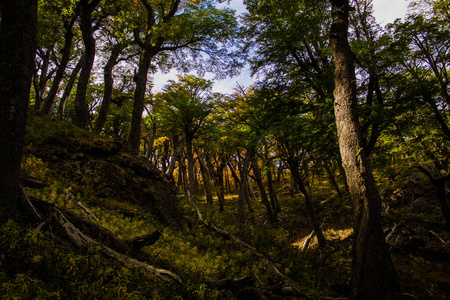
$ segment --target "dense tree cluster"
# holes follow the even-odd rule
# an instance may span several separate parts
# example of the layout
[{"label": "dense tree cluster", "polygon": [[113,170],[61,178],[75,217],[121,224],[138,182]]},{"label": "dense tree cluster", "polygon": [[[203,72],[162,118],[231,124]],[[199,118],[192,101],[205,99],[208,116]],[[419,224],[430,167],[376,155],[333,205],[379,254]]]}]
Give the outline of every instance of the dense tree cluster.
[{"label": "dense tree cluster", "polygon": [[[204,192],[208,205],[215,206],[213,199],[216,195],[220,212],[224,210],[224,194],[238,190],[237,221],[245,224],[246,210],[253,211],[250,199],[259,195],[271,224],[279,223],[278,213],[283,209],[274,186],[285,173],[290,175],[291,194],[300,193],[306,205],[311,227],[321,247],[328,245],[323,230],[327,225],[318,212],[312,193],[311,177],[326,175],[339,198],[350,199],[353,211],[355,236],[351,299],[397,299],[400,289],[383,233],[381,215],[382,202],[375,178],[393,182],[406,173],[419,172],[429,180],[436,190],[445,225],[450,227],[450,211],[445,186],[450,179],[450,103],[449,60],[450,22],[449,1],[417,0],[412,3],[407,17],[382,28],[373,18],[371,0],[289,1],[243,1],[248,11],[238,18],[232,10],[218,7],[216,1],[152,0],[64,0],[54,1],[38,0],[37,10],[22,1],[0,1],[1,26],[0,31],[0,157],[0,191],[2,215],[18,202],[19,166],[25,118],[31,89],[31,109],[69,121],[98,134],[126,140],[135,154],[144,155],[195,204]],[[214,82],[203,78],[204,72],[213,72],[219,78],[237,74],[245,62],[260,80],[247,89],[237,85],[232,94],[213,93]],[[152,77],[158,70],[164,72],[175,68],[181,74],[158,93],[152,93]]]}]

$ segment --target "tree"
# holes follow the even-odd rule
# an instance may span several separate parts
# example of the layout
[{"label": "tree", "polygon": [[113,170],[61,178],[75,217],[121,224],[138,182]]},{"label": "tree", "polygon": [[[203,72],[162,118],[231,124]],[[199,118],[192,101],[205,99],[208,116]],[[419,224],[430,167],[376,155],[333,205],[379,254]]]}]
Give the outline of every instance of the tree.
[{"label": "tree", "polygon": [[[450,33],[448,26],[448,3],[435,1],[417,1],[414,6],[416,11],[409,15],[406,21],[402,23],[398,22],[393,25],[395,36],[394,50],[404,53],[400,60],[402,69],[414,86],[411,92],[411,98],[415,108],[426,104],[430,113],[435,115],[430,125],[438,129],[439,135],[429,128],[428,133],[420,136],[432,141],[431,145],[426,141],[415,144],[414,151],[409,151],[409,155],[415,162],[415,166],[429,179],[431,184],[435,187],[444,219],[448,228],[450,228],[450,207],[445,195],[445,184],[450,178],[450,172],[448,162],[450,158],[446,146],[450,140],[450,125],[448,116],[450,111],[450,95],[449,91],[450,85],[448,65],[449,61],[448,52]],[[428,112],[422,112],[423,123],[428,117]],[[416,128],[421,128],[421,124],[417,124]],[[412,141],[417,141],[414,137]],[[430,9],[433,13],[429,13]]]},{"label": "tree", "polygon": [[[140,48],[139,66],[135,77],[136,85],[130,135],[128,140],[133,150],[139,153],[140,143],[142,114],[144,110],[147,87],[148,75],[151,65],[159,55],[172,53],[177,62],[173,62],[182,70],[188,70],[195,67],[202,73],[206,65],[210,66],[209,70],[217,73],[228,74],[236,73],[236,67],[240,65],[231,55],[227,55],[228,51],[225,47],[231,45],[237,23],[233,11],[225,9],[223,10],[215,8],[211,0],[193,1],[183,1],[177,0],[167,1],[160,5],[148,0],[139,0],[142,6],[136,7],[141,19],[145,20],[141,26],[135,28],[135,39]],[[192,54],[194,61],[189,62],[187,54]],[[205,52],[209,59],[205,59],[201,56],[200,52]],[[225,48],[219,49],[218,44],[223,44]]]},{"label": "tree", "polygon": [[[47,1],[39,1],[39,35],[40,47],[47,48],[47,52],[51,51],[55,56],[55,53],[61,52],[61,57],[58,62],[54,61],[55,68],[51,83],[50,89],[43,100],[39,95],[35,104],[35,109],[41,110],[46,114],[51,114],[56,101],[56,97],[67,67],[71,59],[71,55],[73,48],[73,41],[76,35],[73,30],[76,21],[78,17],[78,7],[71,2],[65,2],[57,4]],[[60,41],[61,37],[58,34],[63,30],[63,37],[64,42]],[[41,69],[41,77],[45,74],[44,69]],[[58,60],[59,56],[57,54],[54,60]],[[59,46],[63,49],[58,50]]]},{"label": "tree", "polygon": [[336,123],[337,127],[341,157],[346,176],[355,217],[354,222],[354,231],[355,237],[353,251],[352,280],[351,284],[350,299],[397,299],[400,295],[400,286],[394,266],[383,234],[381,222],[381,199],[363,146],[357,113],[356,80],[353,57],[348,41],[348,17],[350,8],[348,0],[330,0],[332,7],[332,15],[333,21],[330,32],[330,39],[335,65],[335,87],[334,94]]},{"label": "tree", "polygon": [[101,0],[80,0],[79,4],[80,25],[84,46],[84,56],[78,81],[75,99],[75,113],[74,124],[84,129],[88,125],[89,119],[89,110],[86,98],[88,87],[95,56],[96,50],[95,40],[93,34],[94,30],[99,27],[99,19],[94,27],[92,15],[96,8],[100,4]]},{"label": "tree", "polygon": [[186,157],[188,164],[189,188],[189,198],[195,199],[196,192],[194,162],[193,142],[199,132],[203,126],[205,120],[211,112],[213,108],[212,102],[214,95],[212,92],[212,82],[205,79],[196,77],[192,75],[182,77],[178,77],[179,82],[172,81],[165,87],[164,92],[156,96],[159,101],[165,101],[164,109],[166,113],[166,118],[182,132],[184,136],[186,153]]},{"label": "tree", "polygon": [[34,71],[34,58],[36,49],[37,15],[37,0],[16,0],[14,1],[2,1],[0,7],[1,24],[0,33],[0,222],[3,223],[18,212],[22,195],[20,179],[20,168],[27,113],[32,75]]}]

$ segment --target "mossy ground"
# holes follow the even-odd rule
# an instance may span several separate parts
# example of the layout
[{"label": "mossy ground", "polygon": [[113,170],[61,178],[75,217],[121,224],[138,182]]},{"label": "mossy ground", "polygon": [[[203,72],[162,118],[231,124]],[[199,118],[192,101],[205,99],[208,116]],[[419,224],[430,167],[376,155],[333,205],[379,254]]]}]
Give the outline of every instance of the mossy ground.
[{"label": "mossy ground", "polygon": [[[35,225],[24,225],[11,221],[0,228],[0,297],[6,299],[241,299],[239,292],[222,291],[211,288],[206,284],[207,280],[234,278],[250,275],[255,278],[258,285],[271,284],[274,278],[257,258],[243,251],[237,246],[198,224],[194,211],[185,198],[180,198],[181,204],[192,226],[179,229],[164,226],[147,210],[132,203],[118,199],[94,197],[89,184],[77,185],[66,172],[34,156],[34,151],[41,146],[50,147],[52,142],[71,138],[86,139],[86,143],[92,143],[91,136],[69,125],[34,116],[28,132],[23,168],[24,173],[49,181],[50,186],[42,189],[26,189],[31,196],[56,204],[62,208],[83,214],[66,196],[70,185],[74,191],[73,196],[91,210],[97,217],[97,223],[124,239],[146,234],[157,229],[163,236],[153,245],[143,249],[154,257],[149,264],[170,270],[181,277],[183,284],[161,282],[143,277],[139,271],[127,269],[120,263],[98,254],[92,254],[83,249],[77,249],[65,244],[50,227],[44,233],[35,231]],[[300,195],[288,196],[288,178],[277,185],[282,210],[279,215],[279,225],[268,224],[263,204],[257,199],[251,199],[255,212],[246,214],[246,224],[236,224],[237,195],[229,194],[226,198],[225,212],[219,214],[217,202],[211,207],[200,197],[197,204],[206,221],[228,231],[261,251],[289,278],[289,284],[298,289],[309,299],[320,299],[326,296],[344,296],[349,283],[351,271],[351,238],[345,238],[351,225],[351,211],[348,199],[340,199],[326,180],[320,176],[316,176],[310,190],[318,214],[323,221],[323,228],[326,235],[334,238],[325,249],[319,249],[313,245],[309,251],[303,252],[293,245],[311,232],[304,204]],[[436,233],[443,241],[429,236],[429,244],[424,247],[409,248],[398,242],[392,245],[392,251],[405,291],[421,299],[445,299],[450,293],[445,287],[445,274],[450,274],[449,257],[438,260],[442,253],[448,253],[449,233],[442,230],[438,209],[434,209],[432,214],[405,213],[402,207],[389,209],[385,217],[387,227],[399,222],[412,225],[403,227],[400,231],[403,236],[418,223],[423,227]],[[110,140],[97,138],[99,144],[109,147],[113,144]]]}]

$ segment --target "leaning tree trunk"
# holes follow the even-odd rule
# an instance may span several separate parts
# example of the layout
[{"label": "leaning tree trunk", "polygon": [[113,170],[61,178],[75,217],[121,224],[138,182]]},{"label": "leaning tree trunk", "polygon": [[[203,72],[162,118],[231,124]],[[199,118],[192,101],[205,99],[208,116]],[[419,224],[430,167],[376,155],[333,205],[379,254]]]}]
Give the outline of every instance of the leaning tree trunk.
[{"label": "leaning tree trunk", "polygon": [[16,0],[14,1],[3,1],[1,9],[0,50],[0,224],[4,224],[8,219],[18,214],[21,197],[20,184],[20,168],[27,113],[32,77],[34,70],[34,59],[36,48],[37,0]]},{"label": "leaning tree trunk", "polygon": [[348,13],[350,8],[347,0],[331,0],[333,22],[331,27],[330,38],[335,65],[335,77],[334,104],[340,151],[343,165],[346,175],[351,199],[354,211],[354,235],[352,277],[350,295],[350,299],[378,299],[382,300],[398,299],[400,294],[400,284],[383,234],[381,222],[381,200],[363,146],[357,114],[356,81],[354,68],[353,57],[348,41]]},{"label": "leaning tree trunk", "polygon": [[78,74],[81,69],[81,67],[85,58],[84,54],[83,54],[73,70],[70,76],[66,86],[62,97],[61,98],[59,103],[57,115],[60,120],[63,120],[64,117],[65,107],[77,78]]},{"label": "leaning tree trunk", "polygon": [[67,66],[69,62],[72,48],[73,39],[75,35],[72,31],[76,18],[76,16],[72,16],[71,21],[64,21],[64,27],[65,31],[64,38],[65,40],[63,49],[61,50],[62,54],[61,61],[60,61],[54,77],[53,79],[51,88],[44,101],[41,109],[41,104],[35,108],[40,109],[46,114],[51,114],[59,88],[61,82],[64,76]]}]

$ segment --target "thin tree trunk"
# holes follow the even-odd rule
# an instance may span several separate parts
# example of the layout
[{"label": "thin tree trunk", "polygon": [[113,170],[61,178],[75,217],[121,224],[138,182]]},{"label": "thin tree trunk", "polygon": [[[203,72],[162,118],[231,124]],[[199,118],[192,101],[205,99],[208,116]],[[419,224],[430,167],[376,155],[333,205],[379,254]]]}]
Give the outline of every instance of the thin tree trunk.
[{"label": "thin tree trunk", "polygon": [[446,225],[447,228],[450,229],[450,209],[448,201],[447,203],[445,188],[446,182],[450,180],[450,175],[440,178],[436,178],[427,170],[424,167],[420,166],[418,168],[422,173],[426,175],[433,186],[434,186],[439,203]]},{"label": "thin tree trunk", "polygon": [[213,203],[213,198],[211,186],[210,184],[211,178],[209,171],[204,160],[204,157],[199,153],[198,149],[196,149],[197,155],[204,184],[206,199],[208,204],[212,205]]},{"label": "thin tree trunk", "polygon": [[325,162],[324,165],[324,167],[328,176],[329,179],[339,198],[342,199],[342,194],[336,180],[334,175],[329,165]]},{"label": "thin tree trunk", "polygon": [[210,159],[206,158],[206,163],[209,170],[212,175],[213,181],[216,189],[216,193],[218,198],[219,204],[219,211],[222,212],[224,211],[225,200],[224,195],[225,190],[224,185],[224,173],[225,163],[223,162],[217,163],[217,170],[215,171]]},{"label": "thin tree trunk", "polygon": [[36,74],[34,76],[35,100],[34,110],[40,110],[42,103],[47,82],[50,76],[48,73],[48,69],[50,60],[50,50],[45,51],[40,49],[38,49],[38,51],[42,60],[42,65],[38,68],[41,70],[41,74],[38,77],[37,71],[36,69]]},{"label": "thin tree trunk", "polygon": [[72,44],[74,35],[72,29],[76,19],[76,16],[72,16],[71,20],[68,22],[64,22],[64,27],[65,31],[64,38],[64,46],[62,50],[62,57],[52,82],[52,85],[49,92],[44,101],[42,112],[46,114],[50,114],[52,110],[55,103],[56,96],[58,92],[59,87],[65,73],[66,68],[70,60],[70,56],[72,48]]},{"label": "thin tree trunk", "polygon": [[175,169],[176,161],[178,161],[180,156],[179,151],[180,146],[179,145],[179,136],[176,134],[174,134],[172,140],[172,154],[171,161],[170,161],[168,169],[166,171],[165,175],[171,178]]},{"label": "thin tree trunk", "polygon": [[[146,154],[145,155],[148,160],[152,161],[152,157],[154,153],[154,143],[156,136],[157,132],[157,128],[156,123],[152,117],[152,134],[147,144]],[[163,173],[166,173],[166,165],[164,161],[163,164]],[[155,157],[155,162],[157,161]]]},{"label": "thin tree trunk", "polygon": [[261,171],[259,168],[256,156],[253,156],[251,161],[252,165],[253,172],[255,176],[256,181],[260,191],[261,199],[261,200],[264,205],[266,209],[270,224],[271,223],[275,223],[278,221],[275,217],[269,202],[266,191],[263,184]]},{"label": "thin tree trunk", "polygon": [[77,78],[78,74],[81,69],[81,67],[85,58],[84,54],[83,54],[80,59],[77,63],[75,67],[70,76],[63,94],[59,103],[57,115],[60,120],[62,120],[64,116],[65,108],[67,102],[70,96],[72,90]]},{"label": "thin tree trunk", "polygon": [[106,122],[112,97],[113,87],[114,83],[114,79],[112,73],[114,66],[118,63],[118,58],[120,54],[126,46],[120,43],[114,45],[111,51],[111,54],[104,68],[104,93],[103,98],[95,124],[94,131],[96,134],[100,134]]},{"label": "thin tree trunk", "polygon": [[312,202],[308,193],[298,170],[298,162],[292,158],[288,158],[287,162],[300,191],[303,195],[305,199],[305,202],[309,218],[310,218],[311,225],[316,234],[318,241],[319,247],[324,247],[326,244],[326,240],[323,234],[322,230],[318,221],[312,205]]},{"label": "thin tree trunk", "polygon": [[0,7],[1,20],[0,33],[0,224],[4,224],[7,220],[16,216],[19,211],[22,194],[20,182],[20,169],[26,122],[32,78],[34,70],[36,48],[37,20],[37,0],[16,0],[14,1],[3,1]]},{"label": "thin tree trunk", "polygon": [[186,147],[186,157],[188,165],[188,169],[189,189],[188,188],[189,195],[188,195],[190,199],[192,199],[195,203],[196,191],[197,191],[196,186],[196,177],[194,167],[194,162],[193,147],[192,143],[194,138],[188,135],[185,137]]},{"label": "thin tree trunk", "polygon": [[232,163],[227,163],[227,165],[230,171],[234,181],[236,189],[239,187],[240,187],[240,183],[241,179],[239,178],[233,165],[230,164]]},{"label": "thin tree trunk", "polygon": [[246,155],[243,160],[243,164],[241,168],[240,181],[240,187],[238,201],[238,222],[242,224],[245,222],[245,213],[244,200],[245,202],[246,198],[247,183],[246,185],[249,166],[250,158],[252,156],[249,152],[249,150],[248,149]]},{"label": "thin tree trunk", "polygon": [[277,195],[275,189],[273,185],[273,180],[271,171],[268,171],[267,174],[268,179],[268,183],[269,195],[272,208],[273,213],[274,211],[274,215],[277,219],[277,213],[281,211],[281,207],[280,207]]},{"label": "thin tree trunk", "polygon": [[363,147],[357,112],[356,80],[352,53],[348,41],[348,21],[349,5],[348,0],[331,0],[333,22],[331,27],[330,40],[335,66],[335,77],[334,104],[340,151],[343,165],[345,171],[355,216],[354,223],[354,237],[352,275],[350,299],[362,299],[381,300],[398,299],[400,295],[400,284],[383,234],[381,222],[381,199]]}]

